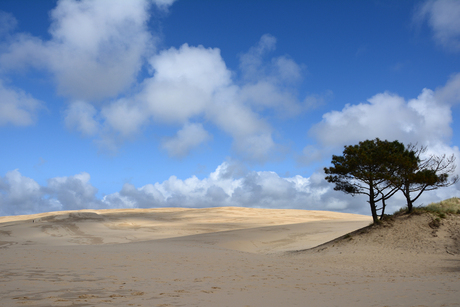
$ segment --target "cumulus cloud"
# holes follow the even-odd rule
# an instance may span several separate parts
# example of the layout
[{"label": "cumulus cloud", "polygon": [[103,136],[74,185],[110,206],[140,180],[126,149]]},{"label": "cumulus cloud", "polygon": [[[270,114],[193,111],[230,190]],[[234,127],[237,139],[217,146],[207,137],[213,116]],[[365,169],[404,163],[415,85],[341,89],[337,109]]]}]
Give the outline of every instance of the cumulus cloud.
[{"label": "cumulus cloud", "polygon": [[[234,139],[233,148],[240,157],[255,161],[266,161],[277,147],[272,137],[272,128],[259,112],[268,109],[285,110],[282,112],[295,113],[301,106],[293,92],[284,91],[281,86],[281,76],[291,75],[296,65],[292,60],[276,59],[278,75],[272,74],[258,83],[242,85],[232,79],[233,74],[227,67],[220,54],[220,50],[216,48],[195,47],[185,44],[178,48],[171,48],[160,52],[148,60],[152,74],[140,84],[138,92],[115,101],[105,104],[100,111],[101,142],[105,144],[113,144],[112,135],[108,131],[116,132],[122,139],[135,134],[151,122],[162,124],[181,124],[185,127],[178,132],[175,138],[163,141],[162,145],[172,156],[183,157],[195,147],[209,139],[202,129],[195,129],[199,126],[187,126],[189,122],[202,119],[229,134]],[[76,110],[69,109],[69,114],[88,123],[96,116],[85,111],[82,115]],[[182,136],[186,133],[189,139],[187,144]],[[78,129],[79,125],[73,124]]]},{"label": "cumulus cloud", "polygon": [[322,144],[328,146],[340,146],[367,139],[372,139],[378,137],[384,139],[395,139],[405,142],[433,143],[450,138],[452,131],[450,126],[452,119],[449,105],[440,104],[435,101],[433,91],[424,89],[418,97],[407,102],[400,96],[386,92],[376,95],[369,99],[367,103],[362,103],[355,105],[347,105],[340,111],[332,111],[323,115],[323,120],[312,128],[309,133],[313,136]]},{"label": "cumulus cloud", "polygon": [[208,177],[201,180],[193,176],[185,180],[181,180],[174,176],[161,183],[150,184],[137,188],[130,184],[125,184],[121,191],[104,197],[103,202],[116,207],[194,207],[233,206],[269,208],[290,208],[358,211],[363,209],[353,203],[355,199],[343,197],[342,193],[335,192],[327,182],[323,180],[322,174],[315,174],[309,178],[298,176],[284,178],[272,172],[262,172],[246,171],[236,163],[224,162],[212,173]]},{"label": "cumulus cloud", "polygon": [[70,210],[75,210],[91,208],[96,209],[102,208],[104,204],[96,198],[97,189],[89,183],[90,175],[86,173],[78,174],[74,176],[64,177],[57,177],[49,179],[47,186],[41,186],[34,180],[24,176],[17,169],[6,173],[5,177],[0,177],[0,215],[30,214],[49,211]]},{"label": "cumulus cloud", "polygon": [[[41,207],[43,204],[42,199],[43,193],[39,184],[32,179],[22,176],[18,170],[9,171],[3,178],[0,178],[0,210],[3,215],[12,214],[28,214],[40,211]],[[44,206],[46,211],[48,206]]]},{"label": "cumulus cloud", "polygon": [[72,176],[64,177],[56,177],[48,180],[48,186],[45,190],[47,194],[51,196],[60,204],[61,210],[77,210],[90,208],[91,209],[97,209],[102,208],[102,204],[95,196],[98,190],[89,183],[90,177],[88,173],[83,172],[83,173]]},{"label": "cumulus cloud", "polygon": [[[133,83],[142,65],[144,57],[149,54],[154,46],[152,35],[147,31],[148,9],[150,2],[146,0],[124,1],[99,1],[89,0],[77,1],[59,1],[55,9],[51,11],[50,17],[52,22],[49,31],[51,35],[51,39],[47,41],[25,34],[16,35],[9,46],[8,51],[0,56],[0,62],[4,69],[12,70],[32,66],[41,69],[45,69],[52,73],[57,84],[58,92],[73,99],[92,100],[98,100],[117,95]],[[159,1],[163,6],[172,1]]]},{"label": "cumulus cloud", "polygon": [[136,134],[145,123],[148,119],[148,113],[143,109],[142,105],[139,105],[130,100],[122,98],[118,100],[111,104],[104,107],[101,112],[105,120],[105,125],[125,137],[130,136]]},{"label": "cumulus cloud", "polygon": [[[151,120],[163,124],[179,123],[184,125],[175,138],[164,141],[162,145],[172,156],[181,157],[200,144],[209,139],[201,125],[187,126],[190,120],[197,117],[202,117],[232,136],[234,140],[234,149],[243,155],[251,153],[248,157],[252,159],[265,159],[274,145],[271,135],[271,127],[241,99],[240,88],[231,80],[232,73],[227,68],[218,48],[205,48],[201,46],[195,47],[184,44],[179,49],[173,48],[163,51],[149,60],[153,73],[151,77],[145,79],[141,86],[141,90],[133,97],[124,100],[123,104],[115,103],[106,107],[102,112],[107,124],[124,134],[139,130],[140,126]],[[115,112],[108,111],[122,107],[123,111]],[[185,143],[184,134],[190,139]],[[128,116],[135,113],[139,116]],[[118,125],[122,119],[123,123]]]},{"label": "cumulus cloud", "polygon": [[370,98],[367,102],[354,105],[347,104],[341,111],[332,111],[324,114],[322,121],[314,125],[308,134],[316,140],[316,145],[311,144],[305,147],[299,161],[303,163],[310,163],[328,158],[333,154],[337,154],[344,145],[355,144],[362,140],[378,138],[392,140],[398,140],[406,144],[415,143],[432,148],[450,148],[449,143],[453,133],[451,126],[452,122],[452,106],[460,102],[460,78],[458,74],[451,77],[445,86],[438,88],[434,91],[429,89],[423,89],[420,95],[416,98],[407,100],[398,95],[387,92],[378,94]]},{"label": "cumulus cloud", "polygon": [[460,51],[460,2],[455,0],[429,0],[419,6],[414,15],[415,22],[419,24],[426,21],[432,30],[435,41],[442,46],[450,50]]},{"label": "cumulus cloud", "polygon": [[35,123],[38,110],[42,107],[42,103],[20,89],[14,89],[6,87],[0,78],[0,126],[10,124],[18,126],[27,126]]},{"label": "cumulus cloud", "polygon": [[210,139],[209,133],[205,130],[201,124],[191,124],[187,123],[182,129],[178,131],[176,137],[168,138],[163,141],[162,147],[167,150],[170,156],[181,157],[188,155],[190,151],[194,148]]},{"label": "cumulus cloud", "polygon": [[[202,127],[204,122],[212,129],[220,129],[232,137],[234,153],[240,158],[260,162],[267,161],[277,154],[279,149],[272,136],[274,130],[268,121],[269,115],[286,117],[295,116],[307,109],[307,103],[313,99],[298,99],[297,87],[305,70],[287,55],[270,57],[269,53],[276,49],[276,38],[266,33],[252,48],[240,56],[239,72],[229,71],[218,49],[184,44],[179,48],[157,50],[158,35],[149,31],[150,7],[154,4],[161,10],[165,10],[173,4],[174,0],[146,0],[122,1],[69,0],[58,1],[56,6],[50,13],[51,24],[49,29],[50,39],[46,40],[23,33],[12,35],[7,41],[6,48],[0,56],[1,72],[10,73],[31,68],[47,71],[55,81],[58,93],[69,98],[69,104],[64,113],[64,122],[67,128],[92,138],[104,150],[116,150],[125,140],[133,138],[149,125],[182,125],[176,136],[159,144],[175,157],[182,157],[210,138]],[[15,122],[20,123],[19,117],[33,113],[24,104],[14,103],[12,109],[17,112]],[[1,19],[12,29],[14,22],[8,15]],[[193,121],[194,126],[186,126]]]},{"label": "cumulus cloud", "polygon": [[92,105],[84,101],[76,101],[71,104],[65,112],[65,118],[64,118],[66,126],[70,129],[74,129],[80,132],[86,136],[91,136],[96,134],[99,130],[98,123],[95,118],[97,111]]},{"label": "cumulus cloud", "polygon": [[221,89],[228,87],[231,83],[231,73],[226,67],[225,63],[221,57],[219,48],[205,48],[202,46],[194,47],[184,44],[179,49],[173,48],[163,51],[149,60],[150,65],[154,71],[154,76],[145,80],[143,85],[144,89],[140,95],[156,120],[162,122],[177,122],[184,123],[191,117],[201,114],[213,103],[215,93]]}]

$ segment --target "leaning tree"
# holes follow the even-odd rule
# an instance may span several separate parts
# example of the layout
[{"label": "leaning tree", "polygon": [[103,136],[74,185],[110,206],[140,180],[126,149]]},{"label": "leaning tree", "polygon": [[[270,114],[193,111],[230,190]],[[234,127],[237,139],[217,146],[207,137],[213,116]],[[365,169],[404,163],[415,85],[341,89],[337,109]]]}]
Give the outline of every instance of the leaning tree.
[{"label": "leaning tree", "polygon": [[418,147],[415,145],[409,144],[403,155],[394,163],[398,165],[397,170],[393,175],[388,178],[393,187],[398,188],[405,196],[407,203],[407,212],[410,213],[413,209],[413,203],[421,196],[423,192],[437,189],[441,187],[448,187],[458,182],[460,176],[454,174],[456,167],[454,155],[448,156],[444,154],[440,156],[434,155],[430,155],[424,159],[420,158],[427,152],[427,147],[422,146]]},{"label": "leaning tree", "polygon": [[[341,191],[352,195],[363,194],[368,196],[373,219],[374,223],[379,222],[378,211],[381,210],[381,218],[383,217],[385,206],[385,200],[392,196],[400,187],[394,185],[395,181],[388,180],[398,172],[399,163],[393,163],[400,159],[405,150],[404,145],[397,141],[390,142],[386,140],[384,141],[378,139],[362,141],[357,145],[345,146],[342,156],[333,156],[331,161],[334,166],[324,169],[327,181],[335,184],[334,190]],[[382,200],[382,207],[377,209],[377,203]]]}]

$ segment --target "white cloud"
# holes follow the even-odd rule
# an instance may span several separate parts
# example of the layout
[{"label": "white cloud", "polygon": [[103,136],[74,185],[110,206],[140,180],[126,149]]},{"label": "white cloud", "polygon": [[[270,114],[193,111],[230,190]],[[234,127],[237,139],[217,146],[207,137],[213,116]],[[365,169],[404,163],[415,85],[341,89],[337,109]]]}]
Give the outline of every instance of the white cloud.
[{"label": "white cloud", "polygon": [[192,47],[185,44],[178,49],[171,48],[160,53],[149,61],[154,71],[153,77],[144,81],[144,89],[140,96],[145,102],[153,116],[157,121],[176,122],[184,123],[191,117],[203,113],[213,101],[213,95],[221,88],[225,88],[231,84],[231,73],[226,67],[225,63],[221,57],[219,49],[205,48],[201,46]]},{"label": "white cloud", "polygon": [[170,156],[181,157],[188,155],[190,151],[199,145],[209,140],[211,136],[209,134],[203,127],[201,124],[193,124],[187,123],[182,129],[178,131],[175,137],[165,139],[162,144],[162,147],[167,150]]},{"label": "white cloud", "polygon": [[363,140],[377,138],[392,140],[398,140],[404,143],[418,143],[422,145],[433,145],[450,139],[452,132],[450,125],[452,121],[450,106],[435,100],[435,93],[425,88],[418,97],[407,102],[401,97],[395,94],[386,93],[378,94],[368,100],[368,103],[362,103],[355,105],[347,105],[340,111],[332,111],[324,114],[321,122],[313,126],[309,133],[325,148],[329,147],[336,148],[356,143]]},{"label": "white cloud", "polygon": [[262,80],[256,83],[244,85],[241,90],[241,99],[251,105],[256,109],[262,110],[268,108],[275,109],[278,116],[288,117],[298,115],[302,110],[302,106],[293,92],[280,90],[279,86],[278,86],[269,80]]},{"label": "white cloud", "polygon": [[453,74],[449,79],[445,86],[444,86],[435,90],[435,100],[452,106],[460,103],[460,73],[456,73],[458,74]]},{"label": "white cloud", "polygon": [[36,120],[38,110],[42,107],[42,103],[19,89],[13,89],[5,87],[2,80],[0,80],[0,126],[10,124],[18,126],[27,126],[33,124]]},{"label": "white cloud", "polygon": [[0,215],[8,215],[29,214],[47,211],[61,210],[61,206],[56,201],[46,198],[42,187],[37,182],[30,178],[21,175],[17,169],[6,173],[4,177],[0,177]]},{"label": "white cloud", "polygon": [[[120,140],[111,140],[115,136],[122,139],[137,133],[144,126],[148,125],[151,120],[161,124],[169,124],[178,123],[184,125],[184,129],[178,132],[176,137],[163,142],[162,146],[169,151],[172,156],[181,157],[188,153],[192,148],[209,139],[200,122],[192,126],[187,126],[190,121],[202,118],[213,124],[233,137],[235,151],[239,154],[253,160],[266,160],[274,146],[272,138],[270,125],[264,120],[246,104],[245,97],[239,86],[235,85],[231,77],[232,73],[227,68],[220,54],[220,50],[201,46],[193,47],[185,44],[178,49],[172,48],[163,51],[149,60],[152,70],[152,76],[144,80],[139,91],[132,96],[120,99],[103,106],[100,114],[101,121],[100,142],[106,146],[115,146]],[[277,89],[271,89],[273,96],[280,96]],[[195,133],[194,138],[188,138],[191,132]],[[188,141],[182,136],[187,133]],[[75,117],[82,118],[78,113]],[[96,118],[93,114],[89,118]]]},{"label": "white cloud", "polygon": [[39,184],[31,179],[21,175],[17,169],[12,171],[8,172],[2,180],[2,186],[0,190],[1,192],[5,193],[2,199],[2,211],[6,212],[10,211],[14,214],[28,213],[38,210],[39,201],[42,195]]},{"label": "white cloud", "polygon": [[[222,130],[233,138],[233,149],[238,157],[254,161],[263,162],[271,158],[278,148],[272,137],[273,129],[266,118],[265,111],[270,110],[276,115],[294,116],[306,109],[303,103],[297,99],[296,85],[302,78],[303,68],[287,56],[280,56],[266,59],[267,54],[276,48],[276,39],[268,34],[263,35],[258,43],[240,58],[241,78],[227,68],[218,48],[183,45],[179,48],[156,50],[158,37],[148,31],[149,9],[152,2],[147,0],[122,1],[69,0],[57,2],[56,8],[51,11],[50,40],[43,40],[24,33],[13,35],[4,53],[0,55],[0,63],[4,71],[8,73],[31,67],[45,70],[51,73],[56,82],[58,92],[62,95],[69,97],[71,102],[64,114],[67,128],[78,131],[85,136],[92,137],[102,150],[116,150],[120,144],[138,134],[145,127],[153,123],[163,125],[184,125],[185,129],[178,131],[176,137],[160,144],[169,151],[172,156],[182,157],[209,138],[203,129],[194,129],[195,136],[186,142],[182,135],[193,130],[186,124],[192,122],[200,126],[204,122],[209,123],[210,127]],[[175,1],[169,0],[158,0],[153,2],[163,11]],[[143,67],[151,74],[138,82],[137,76]]]},{"label": "white cloud", "polygon": [[250,48],[248,52],[241,55],[240,60],[240,68],[243,74],[243,77],[248,80],[258,80],[262,76],[266,75],[265,68],[266,68],[263,64],[263,57],[266,53],[271,51],[276,48],[276,38],[269,34],[264,34],[261,38],[256,46]]},{"label": "white cloud", "polygon": [[456,51],[460,51],[460,2],[456,0],[429,0],[419,6],[415,13],[414,18],[415,22],[420,23],[426,20],[433,31],[433,35],[436,42],[446,48]]},{"label": "white cloud", "polygon": [[75,210],[91,208],[96,210],[101,208],[105,205],[95,197],[98,190],[89,183],[90,177],[89,173],[83,173],[67,177],[57,177],[49,179],[47,186],[40,186],[34,179],[23,176],[17,169],[6,173],[5,177],[0,177],[0,215],[6,215],[29,214],[44,212],[64,210]]},{"label": "white cloud", "polygon": [[136,133],[140,130],[140,127],[145,124],[148,118],[148,114],[142,107],[142,105],[137,104],[130,100],[122,98],[116,101],[111,104],[104,107],[101,113],[105,120],[105,124],[115,131],[119,133],[124,137],[132,135]]},{"label": "white cloud", "polygon": [[74,129],[80,132],[86,136],[91,136],[96,134],[99,130],[98,123],[95,118],[97,111],[95,107],[88,103],[83,101],[76,101],[71,103],[65,113],[65,123],[68,129]]},{"label": "white cloud", "polygon": [[90,208],[93,209],[97,209],[102,208],[102,204],[95,196],[98,190],[89,183],[90,177],[88,173],[83,172],[83,173],[67,177],[56,177],[48,180],[48,186],[46,189],[47,194],[51,195],[61,206],[61,210],[77,210]]},{"label": "white cloud", "polygon": [[159,8],[163,10],[167,10],[176,0],[153,0],[153,1],[158,7]]},{"label": "white cloud", "polygon": [[272,62],[273,66],[275,67],[275,71],[278,78],[284,82],[294,82],[300,80],[302,77],[302,69],[296,62],[289,58],[285,56],[281,56],[273,59]]},{"label": "white cloud", "polygon": [[244,82],[241,83],[241,95],[240,99],[258,110],[271,109],[276,110],[276,114],[284,117],[297,115],[304,110],[303,105],[298,99],[296,90],[294,85],[298,83],[302,78],[303,72],[303,68],[287,56],[274,57],[269,61],[264,60],[265,55],[276,48],[276,38],[268,34],[264,34],[261,38],[257,45],[253,47],[247,52],[240,56],[240,68]]},{"label": "white cloud", "polygon": [[[268,84],[266,89],[262,82],[251,89],[247,87],[243,89],[232,80],[232,72],[228,70],[220,54],[220,50],[215,48],[194,47],[185,44],[178,49],[172,48],[163,51],[149,60],[153,73],[152,77],[145,79],[140,88],[139,92],[129,99],[124,99],[122,104],[116,102],[103,108],[102,114],[105,119],[106,127],[110,126],[123,135],[131,134],[151,119],[156,122],[164,124],[179,123],[185,125],[190,121],[200,117],[208,121],[232,136],[234,140],[233,149],[241,156],[251,160],[263,161],[267,159],[275,147],[271,134],[273,129],[263,118],[250,107],[255,105],[247,101],[253,98],[270,97],[273,102],[273,97],[277,97],[277,102],[263,107],[270,107],[279,108],[278,102],[284,100],[285,110],[290,110],[287,106],[291,103],[292,109],[297,107],[291,94],[283,92],[272,84]],[[184,133],[179,131],[177,138],[162,144],[173,156],[182,156],[192,148],[205,140],[203,132],[191,141],[178,152],[179,144],[185,144],[180,135]],[[131,117],[130,114],[139,114]],[[264,88],[259,91],[257,87]],[[114,108],[120,111],[115,112]]]},{"label": "white cloud", "polygon": [[23,34],[17,35],[10,45],[7,53],[1,55],[0,62],[5,69],[12,69],[23,68],[29,65],[46,69],[53,74],[60,94],[67,96],[73,99],[92,100],[98,100],[117,95],[133,83],[142,65],[144,57],[150,52],[154,41],[152,36],[147,30],[147,26],[149,1],[144,0],[124,1],[117,0],[103,1],[86,0],[80,1],[58,1],[56,8],[50,14],[52,22],[50,28],[51,40],[45,41]]},{"label": "white cloud", "polygon": [[6,12],[0,11],[0,36],[6,35],[7,34],[14,29],[17,25],[17,21],[12,14]]},{"label": "white cloud", "polygon": [[121,191],[104,197],[103,201],[109,206],[118,207],[200,207],[233,206],[269,208],[288,208],[345,211],[352,212],[358,212],[366,214],[368,210],[366,202],[359,198],[353,198],[333,190],[333,186],[325,182],[323,174],[315,173],[309,179],[298,175],[290,178],[283,178],[272,172],[251,172],[245,171],[237,164],[224,162],[208,177],[200,180],[194,176],[183,181],[173,176],[161,183],[149,184],[138,188],[126,183]]},{"label": "white cloud", "polygon": [[[130,184],[125,184],[121,191],[104,197],[103,201],[107,206],[116,208],[131,207],[198,207],[233,206],[267,208],[289,208],[313,210],[328,210],[366,214],[370,215],[370,209],[365,196],[352,197],[341,192],[333,191],[334,186],[325,181],[323,172],[314,173],[308,178],[298,175],[293,177],[283,178],[275,173],[266,171],[258,172],[245,170],[237,163],[224,162],[212,173],[208,177],[201,180],[193,176],[185,180],[181,180],[174,176],[161,183],[150,184],[137,188]],[[424,194],[418,203],[427,203],[451,197],[443,189]],[[401,195],[388,201],[388,213],[397,210],[406,203]]]}]

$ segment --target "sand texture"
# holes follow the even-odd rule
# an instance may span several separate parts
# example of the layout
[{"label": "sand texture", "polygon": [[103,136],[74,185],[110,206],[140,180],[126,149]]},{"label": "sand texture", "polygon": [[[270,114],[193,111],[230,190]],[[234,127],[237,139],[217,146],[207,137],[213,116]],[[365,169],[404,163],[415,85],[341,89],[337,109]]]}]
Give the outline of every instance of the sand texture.
[{"label": "sand texture", "polygon": [[430,215],[403,216],[378,226],[368,227],[372,219],[367,216],[319,211],[256,209],[227,207],[203,209],[165,208],[159,209],[89,210],[47,213],[25,216],[0,217],[0,306],[456,306],[460,306],[460,217],[448,216],[437,226]]}]

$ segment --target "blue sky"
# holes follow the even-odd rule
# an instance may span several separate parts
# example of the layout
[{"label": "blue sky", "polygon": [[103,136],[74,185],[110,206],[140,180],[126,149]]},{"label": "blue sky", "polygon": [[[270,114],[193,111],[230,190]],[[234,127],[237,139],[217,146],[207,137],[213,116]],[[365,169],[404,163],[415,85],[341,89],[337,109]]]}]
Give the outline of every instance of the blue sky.
[{"label": "blue sky", "polygon": [[[235,206],[329,210],[370,214],[365,199],[333,191],[333,186],[324,181],[323,167],[329,166],[332,154],[340,154],[345,146],[376,137],[429,146],[429,154],[459,154],[460,50],[460,2],[447,0],[427,1],[261,1],[222,0],[54,1],[2,0],[0,4],[0,215],[25,214],[47,211],[93,208],[181,207]],[[417,203],[422,204],[460,195],[458,185],[427,193]],[[396,195],[390,204],[390,211],[404,205],[403,195]]]}]

